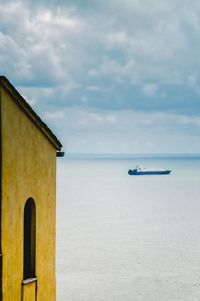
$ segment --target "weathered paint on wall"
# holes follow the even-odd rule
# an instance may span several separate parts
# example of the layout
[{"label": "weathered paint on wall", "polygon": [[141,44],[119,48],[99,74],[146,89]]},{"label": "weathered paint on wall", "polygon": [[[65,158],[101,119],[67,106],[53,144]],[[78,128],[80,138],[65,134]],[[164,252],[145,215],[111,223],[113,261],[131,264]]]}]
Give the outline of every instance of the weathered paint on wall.
[{"label": "weathered paint on wall", "polygon": [[16,103],[4,87],[1,87],[1,115],[2,137],[2,219],[1,223],[2,227],[2,251],[3,257],[2,280],[2,285],[3,301],[21,301],[21,296],[23,277],[23,222],[24,206],[27,199],[31,197],[35,201],[36,209],[36,264],[37,290],[37,301],[54,301],[56,297],[55,266],[55,227],[56,205],[55,201],[56,195],[55,185],[56,177],[56,149],[45,136]]}]

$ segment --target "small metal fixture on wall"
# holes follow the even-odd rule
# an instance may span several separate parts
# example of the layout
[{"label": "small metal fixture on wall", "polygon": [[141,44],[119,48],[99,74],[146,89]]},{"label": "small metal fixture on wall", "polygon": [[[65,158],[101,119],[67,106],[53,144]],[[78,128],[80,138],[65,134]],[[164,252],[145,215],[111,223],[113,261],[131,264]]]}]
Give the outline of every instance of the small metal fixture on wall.
[{"label": "small metal fixture on wall", "polygon": [[58,157],[64,157],[65,153],[66,152],[58,151],[56,153],[57,158]]}]

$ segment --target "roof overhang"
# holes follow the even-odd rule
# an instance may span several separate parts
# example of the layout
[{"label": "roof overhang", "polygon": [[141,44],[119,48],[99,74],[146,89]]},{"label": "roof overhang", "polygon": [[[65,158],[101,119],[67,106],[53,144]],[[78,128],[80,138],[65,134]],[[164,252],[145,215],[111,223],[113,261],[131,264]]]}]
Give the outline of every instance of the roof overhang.
[{"label": "roof overhang", "polygon": [[62,147],[62,145],[55,135],[53,133],[48,127],[41,119],[27,102],[15,88],[5,76],[0,76],[0,86],[2,86],[12,97],[12,98],[16,103],[32,121],[44,135],[45,135],[55,148],[56,150],[60,151]]}]

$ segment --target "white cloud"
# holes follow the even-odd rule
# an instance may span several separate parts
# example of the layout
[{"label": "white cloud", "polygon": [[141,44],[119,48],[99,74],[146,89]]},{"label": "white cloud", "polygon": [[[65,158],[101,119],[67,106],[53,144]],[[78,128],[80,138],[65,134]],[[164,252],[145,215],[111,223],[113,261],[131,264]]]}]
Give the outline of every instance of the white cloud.
[{"label": "white cloud", "polygon": [[[59,127],[65,141],[69,141],[73,151],[80,146],[80,141],[88,141],[82,144],[84,151],[91,149],[101,152],[105,146],[110,150],[130,151],[135,147],[137,151],[142,151],[145,145],[149,151],[156,150],[160,140],[163,146],[192,148],[192,142],[200,151],[200,145],[191,140],[199,134],[200,121],[198,116],[200,85],[199,86],[200,72],[199,54],[200,50],[199,33],[200,29],[200,5],[197,1],[192,4],[178,0],[123,0],[110,0],[87,1],[87,10],[81,1],[63,1],[63,4],[50,5],[45,1],[31,3],[31,1],[20,0],[15,2],[11,1],[4,2],[0,1],[0,73],[5,74],[19,89],[38,112],[42,112],[44,118],[57,130],[57,120],[61,120],[64,125],[65,132]],[[183,137],[178,146],[178,137]],[[98,145],[95,150],[94,145],[98,140]],[[186,93],[181,94],[184,89],[188,89]]]},{"label": "white cloud", "polygon": [[53,112],[44,112],[43,116],[41,116],[45,119],[43,120],[59,120],[64,118],[64,112],[62,111],[57,111]]},{"label": "white cloud", "polygon": [[[6,38],[10,39],[11,44],[7,46],[8,56],[19,62],[18,66],[22,78],[35,80],[39,78],[43,81],[66,81],[70,79],[77,81],[79,76],[83,77],[85,72],[91,72],[91,68],[101,75],[106,75],[118,78],[132,79],[136,77],[142,80],[148,77],[152,77],[163,82],[175,80],[184,81],[184,74],[176,74],[175,69],[188,62],[187,51],[189,46],[186,33],[181,25],[183,16],[193,25],[192,13],[196,15],[196,12],[190,9],[190,13],[186,14],[180,6],[180,11],[174,10],[176,6],[172,1],[164,1],[159,2],[152,1],[125,1],[126,5],[121,6],[119,1],[108,3],[107,8],[116,9],[116,16],[105,17],[102,10],[92,15],[81,15],[81,11],[57,7],[53,9],[39,4],[35,7],[29,6],[24,1],[0,3],[0,24]],[[113,60],[112,51],[120,50],[124,61],[120,64],[117,57]],[[122,12],[127,18],[121,22]]]},{"label": "white cloud", "polygon": [[91,91],[99,91],[100,89],[100,87],[96,86],[88,86],[86,89],[86,90]]},{"label": "white cloud", "polygon": [[[61,136],[61,140],[68,143],[63,145],[70,152],[80,152],[90,153],[95,152],[99,153],[103,152],[120,153],[147,153],[155,152],[159,153],[176,152],[196,152],[197,149],[200,149],[200,142],[198,138],[200,130],[200,117],[193,118],[185,115],[181,115],[162,113],[148,113],[132,111],[114,111],[108,112],[103,111],[95,112],[81,108],[68,108],[65,112],[65,126],[57,124],[57,131]],[[83,143],[80,141],[86,141]]]},{"label": "white cloud", "polygon": [[155,84],[145,84],[143,87],[143,91],[147,96],[152,97],[156,96],[156,93],[158,89],[158,86]]},{"label": "white cloud", "polygon": [[[15,2],[8,2],[0,4],[0,12],[1,46],[0,50],[1,58],[1,70],[18,81],[31,81],[31,85],[37,85],[39,81],[41,85],[56,85],[62,82],[63,88],[68,81],[73,82],[78,85],[89,76],[94,76],[98,79],[108,77],[117,82],[126,81],[138,86],[143,90],[145,82],[151,79],[157,84],[187,84],[188,75],[185,70],[193,76],[196,68],[192,62],[197,62],[198,54],[190,43],[189,34],[183,24],[191,25],[193,29],[193,34],[197,36],[199,5],[188,6],[180,4],[178,0],[174,1],[135,1],[125,0],[123,7],[120,1],[111,1],[103,5],[98,0],[96,4],[100,9],[95,11],[95,3],[91,3],[90,8],[94,7],[93,13],[83,14],[75,4],[67,6],[47,7],[44,3],[31,6],[26,2],[22,0]],[[114,10],[115,14],[108,16],[106,11],[110,12]],[[200,43],[195,45],[200,49]],[[92,84],[87,87],[97,87]]]},{"label": "white cloud", "polygon": [[[7,70],[7,73],[18,79],[18,72],[24,81],[33,80],[37,83],[38,79],[44,84],[50,82],[67,81],[71,75],[70,73],[78,72],[80,60],[77,40],[79,40],[81,34],[87,26],[86,22],[78,17],[73,15],[69,10],[65,9],[61,11],[60,9],[52,10],[48,8],[42,7],[35,9],[26,5],[22,0],[15,3],[4,3],[0,4],[0,16],[1,42],[1,49],[0,49],[2,61],[1,67],[2,71]],[[5,57],[9,57],[10,63],[13,67],[14,75],[7,67]],[[6,50],[4,53],[4,47]]]}]

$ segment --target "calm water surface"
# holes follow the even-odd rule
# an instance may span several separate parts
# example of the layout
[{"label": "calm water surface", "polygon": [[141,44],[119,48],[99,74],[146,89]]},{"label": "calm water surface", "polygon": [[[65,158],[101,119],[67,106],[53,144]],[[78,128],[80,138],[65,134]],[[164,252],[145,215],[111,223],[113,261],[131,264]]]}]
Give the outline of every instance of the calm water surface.
[{"label": "calm water surface", "polygon": [[[200,301],[200,164],[200,159],[161,159],[93,160],[58,160],[57,212],[57,301],[183,301]],[[161,167],[173,169],[172,175],[165,176],[129,176],[126,171],[139,163],[146,167]]]}]

